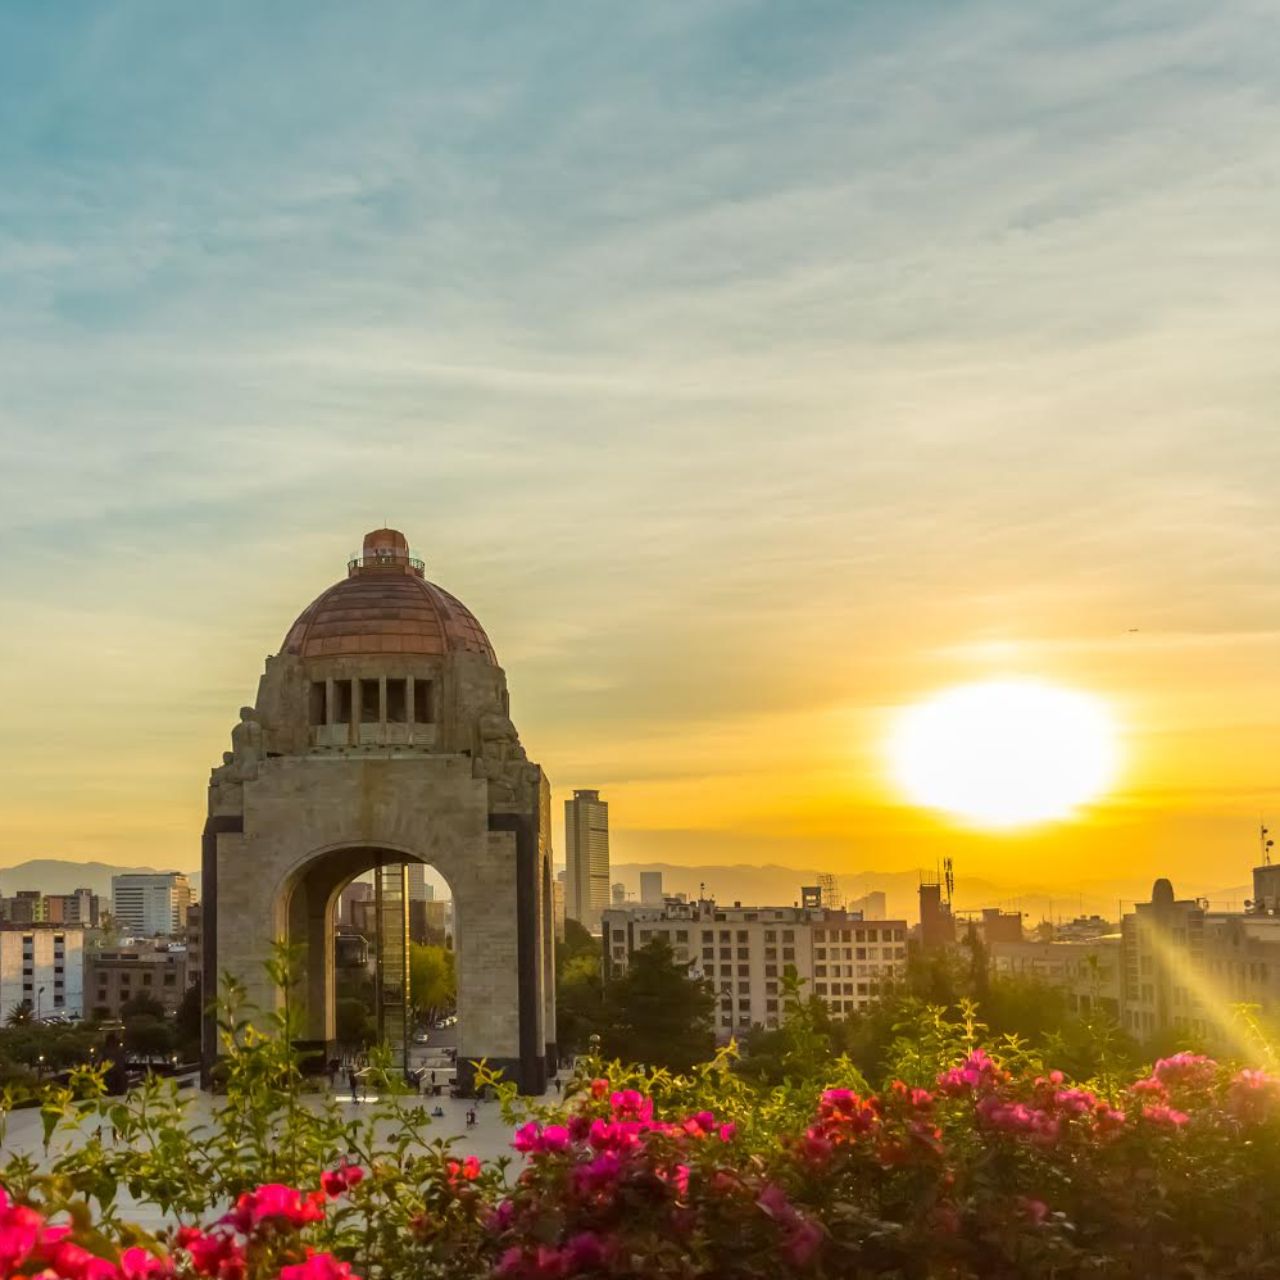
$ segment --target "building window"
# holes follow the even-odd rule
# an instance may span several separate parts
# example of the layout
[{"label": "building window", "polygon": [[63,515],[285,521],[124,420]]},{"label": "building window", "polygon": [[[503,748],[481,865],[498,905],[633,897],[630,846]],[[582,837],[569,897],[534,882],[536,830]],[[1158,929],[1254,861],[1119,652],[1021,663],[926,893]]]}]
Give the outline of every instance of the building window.
[{"label": "building window", "polygon": [[722,960],[732,960],[732,948],[728,947],[721,947],[719,957]]},{"label": "building window", "polygon": [[387,723],[406,723],[408,718],[407,699],[407,681],[403,678],[389,678],[386,683],[387,711]]},{"label": "building window", "polygon": [[766,978],[777,978],[777,969],[776,965],[765,964],[764,974]]},{"label": "building window", "polygon": [[737,950],[737,958],[740,960],[749,960],[749,948],[745,947],[739,947]]},{"label": "building window", "polygon": [[765,1003],[766,1013],[776,1013],[778,1008],[778,1003],[776,999],[767,999]]},{"label": "building window", "polygon": [[744,930],[739,930],[737,933],[737,942],[741,944],[747,943],[749,938],[749,932]]},{"label": "building window", "polygon": [[784,930],[782,934],[782,943],[790,943],[794,942],[794,930]]},{"label": "building window", "polygon": [[702,930],[702,940],[703,944],[714,943],[714,931],[708,930]]},{"label": "building window", "polygon": [[428,680],[415,679],[413,683],[413,717],[415,722],[419,724],[428,724],[433,722],[432,694],[432,682]]},{"label": "building window", "polygon": [[176,976],[172,973],[165,973],[163,976],[163,982],[165,986],[172,986],[176,985]]},{"label": "building window", "polygon": [[715,960],[715,953],[714,948],[703,948],[702,955],[703,960],[710,962]]},{"label": "building window", "polygon": [[343,724],[349,724],[352,720],[353,694],[351,680],[336,680],[334,684],[334,723]]},{"label": "building window", "polygon": [[825,982],[815,983],[814,989],[816,994],[824,997],[827,993],[827,985]]},{"label": "building window", "polygon": [[766,930],[765,932],[764,939],[766,943],[772,943],[776,942],[776,930]]},{"label": "building window", "polygon": [[689,935],[687,930],[677,930],[675,935],[677,943],[687,943],[689,940]]},{"label": "building window", "polygon": [[377,723],[381,720],[380,703],[380,682],[376,679],[362,679],[359,681],[360,689],[361,723]]},{"label": "building window", "polygon": [[739,982],[738,987],[738,991],[739,995],[750,995],[750,986],[749,982]]},{"label": "building window", "polygon": [[782,957],[783,961],[794,961],[795,957],[795,952],[794,947],[784,947]]},{"label": "building window", "polygon": [[326,723],[327,686],[325,681],[313,681],[310,686],[310,694],[309,717],[311,726],[320,726]]}]

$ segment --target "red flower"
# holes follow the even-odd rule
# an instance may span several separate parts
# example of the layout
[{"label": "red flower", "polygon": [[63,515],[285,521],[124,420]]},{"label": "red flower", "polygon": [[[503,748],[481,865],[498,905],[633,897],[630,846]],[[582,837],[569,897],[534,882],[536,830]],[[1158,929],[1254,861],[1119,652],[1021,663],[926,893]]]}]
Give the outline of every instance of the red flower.
[{"label": "red flower", "polygon": [[365,1172],[360,1166],[349,1164],[344,1160],[336,1169],[324,1171],[321,1176],[321,1186],[326,1195],[334,1199],[356,1185],[365,1178]]}]

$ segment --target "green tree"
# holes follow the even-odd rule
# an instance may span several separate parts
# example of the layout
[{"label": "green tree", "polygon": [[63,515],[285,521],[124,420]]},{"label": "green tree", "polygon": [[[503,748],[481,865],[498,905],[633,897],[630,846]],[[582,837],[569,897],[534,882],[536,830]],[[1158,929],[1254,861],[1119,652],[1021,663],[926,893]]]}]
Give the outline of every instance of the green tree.
[{"label": "green tree", "polygon": [[626,974],[605,986],[602,1037],[605,1055],[684,1072],[709,1059],[714,1051],[713,1017],[716,1001],[708,984],[688,977],[688,964],[676,963],[666,938],[658,938],[633,953]]},{"label": "green tree", "polygon": [[428,1021],[456,1007],[457,990],[455,953],[446,947],[411,943],[410,960],[410,995],[415,1012],[419,1018]]},{"label": "green tree", "polygon": [[30,1000],[23,1000],[11,1007],[6,1020],[7,1025],[13,1027],[24,1026],[34,1023],[34,1013],[32,1004]]},{"label": "green tree", "polygon": [[364,1048],[373,1040],[373,1032],[367,1006],[364,1001],[353,998],[343,998],[337,1000],[335,1009],[336,1033],[339,1043],[348,1048]]},{"label": "green tree", "polygon": [[132,1017],[148,1017],[162,1021],[166,1016],[163,1004],[148,992],[139,992],[133,996],[121,1006],[121,1018],[126,1021]]},{"label": "green tree", "polygon": [[571,962],[583,956],[590,956],[596,959],[598,968],[601,951],[601,940],[594,936],[575,918],[567,918],[565,922],[565,933],[563,939],[557,943],[556,952],[557,969],[560,971]]},{"label": "green tree", "polygon": [[148,1059],[167,1056],[173,1050],[173,1032],[168,1023],[147,1013],[141,1013],[125,1018],[124,1035],[125,1048],[131,1053]]},{"label": "green tree", "polygon": [[604,997],[599,954],[578,954],[560,966],[556,990],[557,1042],[563,1051],[582,1052],[587,1048],[590,1035],[601,1032],[604,1018]]}]

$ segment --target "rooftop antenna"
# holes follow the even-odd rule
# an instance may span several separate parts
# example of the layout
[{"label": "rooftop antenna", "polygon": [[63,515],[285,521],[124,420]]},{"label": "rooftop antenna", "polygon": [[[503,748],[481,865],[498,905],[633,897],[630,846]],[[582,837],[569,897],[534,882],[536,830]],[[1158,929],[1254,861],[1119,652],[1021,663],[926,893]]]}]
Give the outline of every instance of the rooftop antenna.
[{"label": "rooftop antenna", "polygon": [[1268,866],[1272,864],[1272,858],[1271,851],[1274,845],[1274,839],[1270,838],[1269,830],[1264,821],[1260,820],[1259,835],[1263,864]]},{"label": "rooftop antenna", "polygon": [[945,882],[946,899],[949,906],[952,900],[954,889],[953,859],[949,856],[943,860],[943,866]]}]

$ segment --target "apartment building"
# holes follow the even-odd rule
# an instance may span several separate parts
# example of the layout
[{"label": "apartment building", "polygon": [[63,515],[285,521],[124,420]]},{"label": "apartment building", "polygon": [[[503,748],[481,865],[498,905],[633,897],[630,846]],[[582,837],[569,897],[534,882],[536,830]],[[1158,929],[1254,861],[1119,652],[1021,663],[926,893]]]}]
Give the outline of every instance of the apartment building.
[{"label": "apartment building", "polygon": [[83,1016],[84,927],[33,923],[0,926],[0,1016],[5,1017],[17,1006],[28,1004],[36,1018],[43,1019],[55,1014],[77,1019]]},{"label": "apartment building", "polygon": [[1118,933],[1084,940],[1021,941],[995,940],[988,945],[990,970],[999,977],[1035,980],[1065,990],[1070,1010],[1082,1014],[1102,1012],[1119,1022],[1121,1014],[1121,939]]},{"label": "apartment building", "polygon": [[97,1017],[120,1018],[125,1005],[139,996],[152,997],[170,1017],[177,1012],[187,988],[188,956],[184,950],[121,949],[112,951],[91,952],[85,965],[84,988],[89,1011]]},{"label": "apartment building", "polygon": [[840,1017],[870,1006],[905,975],[907,930],[906,920],[866,921],[856,914],[819,907],[726,907],[707,900],[688,903],[668,898],[662,907],[635,906],[605,910],[602,921],[604,972],[607,981],[625,974],[632,954],[658,937],[666,938],[678,963],[688,963],[690,976],[710,983],[717,995],[716,1031],[722,1041],[756,1026],[779,1027],[783,1016],[782,982],[791,969],[803,984],[802,991],[824,999],[832,1013]]}]

